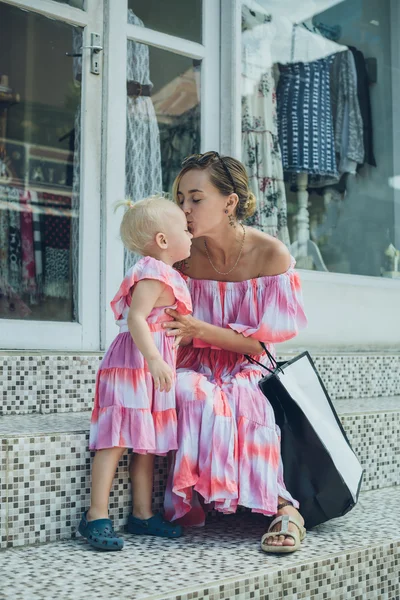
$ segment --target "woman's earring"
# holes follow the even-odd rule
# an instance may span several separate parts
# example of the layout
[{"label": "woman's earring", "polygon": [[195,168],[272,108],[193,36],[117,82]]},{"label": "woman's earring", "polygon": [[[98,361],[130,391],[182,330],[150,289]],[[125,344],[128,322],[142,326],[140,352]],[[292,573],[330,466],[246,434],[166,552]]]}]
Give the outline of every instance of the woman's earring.
[{"label": "woman's earring", "polygon": [[227,214],[228,214],[229,211],[227,209],[224,211],[226,215]]}]

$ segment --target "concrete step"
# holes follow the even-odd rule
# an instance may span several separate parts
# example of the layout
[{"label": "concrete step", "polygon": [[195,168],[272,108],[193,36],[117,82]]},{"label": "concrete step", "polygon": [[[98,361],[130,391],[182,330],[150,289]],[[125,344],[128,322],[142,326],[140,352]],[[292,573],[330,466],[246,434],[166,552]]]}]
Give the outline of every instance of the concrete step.
[{"label": "concrete step", "polygon": [[0,551],[0,572],[7,574],[0,579],[0,599],[5,600],[85,600],[89,599],[104,600],[247,600],[253,598],[257,600],[301,600],[398,600],[400,596],[399,574],[400,570],[400,488],[362,493],[359,504],[346,516],[322,525],[309,532],[299,552],[278,557],[260,551],[260,539],[267,526],[267,520],[259,515],[242,514],[210,520],[204,529],[187,529],[183,538],[171,541],[155,538],[124,535],[126,547],[119,553],[100,553],[93,550],[82,539]]},{"label": "concrete step", "polygon": [[[69,538],[74,534],[80,515],[89,502],[90,494],[90,469],[91,457],[88,448],[89,412],[60,414],[11,416],[0,417],[1,461],[0,470],[1,490],[0,526],[2,548],[52,541]],[[364,491],[400,485],[400,397],[380,399],[366,399],[359,401],[335,401],[351,443],[365,468]],[[116,528],[123,528],[130,506],[130,488],[128,478],[128,456],[123,456],[115,480],[110,503],[110,512]],[[153,503],[156,510],[161,508],[167,472],[166,460],[159,458],[156,463]]]},{"label": "concrete step", "polygon": [[[19,414],[65,412],[76,412],[88,410],[92,407],[95,376],[102,355],[98,353],[64,354],[19,353],[3,352],[0,356],[0,414]],[[314,353],[313,357],[321,377],[333,399],[355,399],[373,397],[386,397],[400,394],[400,353],[368,353],[364,352],[354,353],[330,352],[332,353]],[[282,359],[292,358],[293,354],[286,353],[278,358]]]}]

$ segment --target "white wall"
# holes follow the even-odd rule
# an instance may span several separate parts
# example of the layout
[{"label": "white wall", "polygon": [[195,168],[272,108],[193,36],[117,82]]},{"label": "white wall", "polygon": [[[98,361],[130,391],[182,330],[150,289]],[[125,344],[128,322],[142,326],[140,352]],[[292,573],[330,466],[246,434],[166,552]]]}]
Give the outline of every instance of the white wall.
[{"label": "white wall", "polygon": [[300,271],[302,281],[305,307],[309,325],[297,338],[279,346],[279,350],[288,350],[296,348],[304,348],[324,350],[343,349],[349,350],[388,349],[400,351],[400,281],[361,277]]}]

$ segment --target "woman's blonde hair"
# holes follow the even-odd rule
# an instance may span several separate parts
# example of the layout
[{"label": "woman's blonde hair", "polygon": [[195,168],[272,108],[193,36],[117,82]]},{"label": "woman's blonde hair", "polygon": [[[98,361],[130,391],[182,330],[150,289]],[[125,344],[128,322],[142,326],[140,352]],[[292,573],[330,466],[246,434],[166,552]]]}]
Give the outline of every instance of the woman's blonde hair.
[{"label": "woman's blonde hair", "polygon": [[184,174],[189,171],[195,169],[208,171],[211,183],[217,188],[222,195],[227,196],[236,193],[238,197],[238,203],[235,211],[235,215],[238,220],[244,220],[252,216],[256,209],[256,198],[249,188],[249,179],[244,165],[238,160],[232,157],[226,156],[221,156],[216,152],[207,152],[203,154],[193,155],[185,159],[182,164],[182,168],[174,182],[172,191],[175,202],[179,203],[178,198],[178,193],[180,182]]},{"label": "woman's blonde hair", "polygon": [[129,200],[120,201],[115,205],[115,210],[122,206],[127,207],[120,226],[120,233],[122,241],[125,247],[132,252],[144,255],[153,241],[156,234],[163,230],[165,226],[165,218],[167,214],[172,214],[177,208],[175,204],[162,195],[154,195],[137,202],[133,202]]}]

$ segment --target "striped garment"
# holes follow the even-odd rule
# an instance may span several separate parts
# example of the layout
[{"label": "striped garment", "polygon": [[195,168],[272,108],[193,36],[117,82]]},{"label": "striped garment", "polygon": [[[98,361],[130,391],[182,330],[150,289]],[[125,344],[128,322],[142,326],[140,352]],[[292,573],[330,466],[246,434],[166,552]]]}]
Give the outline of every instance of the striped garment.
[{"label": "striped garment", "polygon": [[338,178],[337,166],[335,155],[335,142],[331,104],[330,81],[330,71],[335,55],[307,63],[298,63],[283,65],[279,65],[280,77],[277,92],[279,137],[282,154],[283,168],[285,173],[303,173]]}]

